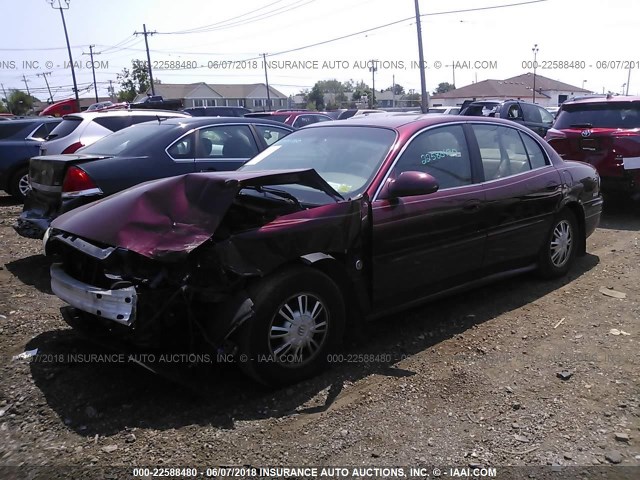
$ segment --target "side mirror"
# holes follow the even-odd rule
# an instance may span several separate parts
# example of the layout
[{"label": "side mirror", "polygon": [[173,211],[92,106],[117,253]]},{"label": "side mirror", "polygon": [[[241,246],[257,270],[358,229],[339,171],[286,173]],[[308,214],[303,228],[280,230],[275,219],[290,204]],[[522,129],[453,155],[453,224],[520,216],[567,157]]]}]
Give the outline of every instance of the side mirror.
[{"label": "side mirror", "polygon": [[430,194],[437,191],[440,186],[434,177],[427,173],[416,171],[406,171],[401,173],[396,179],[390,181],[388,185],[388,198],[395,198]]}]

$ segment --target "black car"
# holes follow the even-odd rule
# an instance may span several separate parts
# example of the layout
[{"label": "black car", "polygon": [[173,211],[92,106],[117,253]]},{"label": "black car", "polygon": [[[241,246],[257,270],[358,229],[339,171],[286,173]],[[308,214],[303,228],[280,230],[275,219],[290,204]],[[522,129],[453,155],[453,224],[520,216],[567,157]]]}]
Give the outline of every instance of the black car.
[{"label": "black car", "polygon": [[209,107],[196,107],[183,109],[183,112],[187,113],[195,117],[210,116],[242,117],[246,114],[252,111],[244,107],[232,106],[211,106]]},{"label": "black car", "polygon": [[544,138],[548,129],[552,126],[554,119],[553,115],[541,106],[532,103],[516,100],[508,100],[504,101],[494,100],[488,100],[486,101],[474,101],[465,106],[460,115],[469,116],[481,116],[501,118],[517,122],[529,128]]},{"label": "black car", "polygon": [[146,181],[193,172],[235,170],[268,146],[295,129],[283,124],[262,119],[228,118],[191,118],[185,117],[143,123],[126,128],[105,137],[73,154],[54,155],[35,157],[31,160],[29,175],[32,189],[25,202],[23,212],[14,227],[20,235],[30,238],[41,238],[53,219],[65,212]]},{"label": "black car", "polygon": [[0,188],[19,200],[23,200],[30,188],[28,178],[29,159],[39,153],[40,146],[44,141],[45,137],[61,122],[61,118],[33,117],[35,118],[5,121],[0,124]]}]

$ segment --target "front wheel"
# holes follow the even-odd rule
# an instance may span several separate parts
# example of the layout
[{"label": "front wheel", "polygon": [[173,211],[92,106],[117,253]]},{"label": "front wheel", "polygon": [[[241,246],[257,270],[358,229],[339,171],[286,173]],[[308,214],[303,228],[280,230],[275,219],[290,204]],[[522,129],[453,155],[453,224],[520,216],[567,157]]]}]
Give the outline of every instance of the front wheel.
[{"label": "front wheel", "polygon": [[18,200],[23,201],[31,189],[29,181],[29,171],[27,167],[23,167],[16,172],[11,178],[8,190],[11,196],[12,196]]},{"label": "front wheel", "polygon": [[541,250],[539,257],[539,273],[544,278],[555,278],[565,275],[569,270],[574,261],[578,244],[578,233],[577,222],[574,214],[570,210],[566,209],[558,214],[554,220],[548,236]]},{"label": "front wheel", "polygon": [[268,385],[282,385],[294,383],[314,375],[327,365],[327,355],[340,344],[344,332],[345,310],[343,298],[336,284],[325,274],[309,267],[293,267],[261,280],[252,290],[255,315],[244,323],[239,332],[240,364],[243,371],[261,383]]}]

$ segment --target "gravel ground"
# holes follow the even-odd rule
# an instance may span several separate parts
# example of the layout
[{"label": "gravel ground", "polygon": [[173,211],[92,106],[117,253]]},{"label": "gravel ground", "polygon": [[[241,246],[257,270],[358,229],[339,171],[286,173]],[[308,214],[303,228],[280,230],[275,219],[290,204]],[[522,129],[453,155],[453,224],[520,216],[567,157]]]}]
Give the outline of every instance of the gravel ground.
[{"label": "gravel ground", "polygon": [[[517,466],[607,466],[600,478],[613,478],[614,472],[633,472],[629,478],[640,478],[640,288],[639,212],[625,203],[608,204],[601,226],[588,241],[588,255],[579,259],[569,277],[547,283],[526,275],[369,323],[363,338],[346,348],[331,370],[314,379],[280,390],[264,390],[241,375],[235,365],[169,364],[157,375],[128,360],[113,362],[112,352],[88,343],[65,325],[58,310],[63,303],[50,293],[47,259],[41,255],[41,242],[20,238],[10,227],[22,207],[0,195],[0,478],[20,478],[28,465],[47,466],[47,479],[79,469],[115,466],[366,466],[489,466],[494,467]],[[38,348],[38,355],[30,359],[13,359],[17,354]],[[626,295],[617,299],[600,292],[604,287]]]}]

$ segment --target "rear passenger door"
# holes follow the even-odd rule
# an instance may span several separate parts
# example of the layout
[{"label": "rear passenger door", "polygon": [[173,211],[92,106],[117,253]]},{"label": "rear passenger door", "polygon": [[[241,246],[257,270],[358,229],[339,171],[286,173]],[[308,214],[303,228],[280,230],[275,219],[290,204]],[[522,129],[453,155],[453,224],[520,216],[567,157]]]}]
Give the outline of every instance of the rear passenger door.
[{"label": "rear passenger door", "polygon": [[249,125],[233,125],[225,124],[199,128],[195,132],[195,171],[226,171],[235,170],[241,166],[249,159],[256,155],[259,151],[258,145]]},{"label": "rear passenger door", "polygon": [[486,123],[471,123],[470,126],[476,140],[485,180],[483,184],[487,208],[486,216],[488,228],[485,253],[484,268],[493,271],[497,271],[512,267],[523,266],[535,259],[545,239],[557,206],[562,197],[562,183],[559,173],[552,165],[543,148],[532,136],[518,128]]}]

